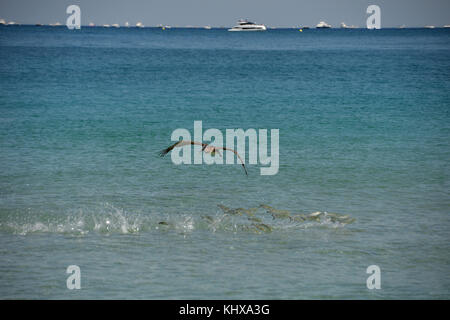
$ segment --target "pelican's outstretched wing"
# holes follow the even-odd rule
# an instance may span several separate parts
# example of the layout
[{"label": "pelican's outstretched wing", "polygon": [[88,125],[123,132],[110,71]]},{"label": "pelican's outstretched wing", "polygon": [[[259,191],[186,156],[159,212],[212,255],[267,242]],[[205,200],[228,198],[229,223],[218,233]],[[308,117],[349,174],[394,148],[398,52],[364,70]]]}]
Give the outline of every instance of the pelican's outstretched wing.
[{"label": "pelican's outstretched wing", "polygon": [[244,169],[246,175],[248,176],[248,173],[246,168],[244,162],[240,156],[235,150],[223,147],[221,147],[217,149],[221,149],[225,150],[230,151],[236,154],[240,161],[242,166]]},{"label": "pelican's outstretched wing", "polygon": [[186,140],[181,140],[179,141],[165,149],[159,152],[160,157],[163,157],[173,149],[176,147],[181,147],[187,145],[202,145],[204,150],[205,147],[206,149],[207,144],[194,141]]}]

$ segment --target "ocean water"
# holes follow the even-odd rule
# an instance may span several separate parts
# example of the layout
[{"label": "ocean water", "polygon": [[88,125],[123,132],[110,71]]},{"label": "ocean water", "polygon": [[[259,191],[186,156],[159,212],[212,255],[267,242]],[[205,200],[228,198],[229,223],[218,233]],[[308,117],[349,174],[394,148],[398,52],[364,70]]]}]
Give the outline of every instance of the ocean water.
[{"label": "ocean water", "polygon": [[[18,26],[0,28],[0,299],[46,299],[450,299],[450,166],[450,29],[321,30],[271,30],[261,33],[231,33],[223,29],[115,29]],[[177,127],[193,131],[194,120],[201,120],[204,129],[280,129],[280,165],[278,175],[260,176],[260,165],[248,165],[248,178],[239,165],[174,165],[169,157],[160,158],[157,152],[171,144],[170,135]],[[66,285],[68,265],[81,267],[81,289],[69,290]],[[366,268],[374,264],[380,267],[381,289],[368,290]]]}]

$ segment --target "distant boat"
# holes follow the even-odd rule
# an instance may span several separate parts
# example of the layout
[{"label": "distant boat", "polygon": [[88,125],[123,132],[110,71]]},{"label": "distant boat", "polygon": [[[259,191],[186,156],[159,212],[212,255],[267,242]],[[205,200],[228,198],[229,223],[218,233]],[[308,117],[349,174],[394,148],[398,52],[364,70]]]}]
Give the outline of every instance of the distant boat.
[{"label": "distant boat", "polygon": [[327,28],[331,28],[331,25],[330,25],[323,21],[320,21],[316,26],[316,28],[321,29]]},{"label": "distant boat", "polygon": [[207,30],[211,29],[211,26],[204,26],[204,29],[209,29]]},{"label": "distant boat", "polygon": [[95,24],[92,22],[91,22],[87,25],[90,27],[95,27]]},{"label": "distant boat", "polygon": [[244,20],[242,19],[238,21],[238,25],[237,25],[232,28],[228,29],[228,31],[266,31],[267,29],[265,25],[259,24],[254,23],[247,20]]},{"label": "distant boat", "polygon": [[108,28],[111,26],[109,24],[105,24],[101,26],[104,26],[102,27]]},{"label": "distant boat", "polygon": [[354,29],[358,27],[353,25],[350,26],[346,25],[343,21],[340,25],[341,28],[346,29]]},{"label": "distant boat", "polygon": [[42,26],[42,24],[40,23],[36,23],[35,26]]},{"label": "distant boat", "polygon": [[143,22],[137,22],[136,25],[136,27],[141,28],[143,28],[145,26],[141,23]]},{"label": "distant boat", "polygon": [[444,25],[443,28],[450,28],[450,25]]},{"label": "distant boat", "polygon": [[406,28],[406,24],[405,26],[404,24],[400,26],[397,28],[402,29]]},{"label": "distant boat", "polygon": [[6,25],[6,21],[4,19],[0,19],[0,25]]},{"label": "distant boat", "polygon": [[121,26],[118,24],[112,24],[112,27],[118,28]]},{"label": "distant boat", "polygon": [[54,27],[55,26],[61,26],[61,23],[57,22],[55,23],[49,25]]},{"label": "distant boat", "polygon": [[129,27],[129,22],[126,22],[125,25],[125,27]]},{"label": "distant boat", "polygon": [[424,26],[424,28],[433,29],[436,27],[432,25],[426,25],[428,26]]}]

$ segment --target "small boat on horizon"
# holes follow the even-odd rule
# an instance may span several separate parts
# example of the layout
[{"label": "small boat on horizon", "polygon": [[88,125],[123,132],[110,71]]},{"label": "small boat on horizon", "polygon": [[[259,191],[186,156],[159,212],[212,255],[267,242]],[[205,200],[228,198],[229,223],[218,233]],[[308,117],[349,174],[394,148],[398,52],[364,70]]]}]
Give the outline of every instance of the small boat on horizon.
[{"label": "small boat on horizon", "polygon": [[331,25],[326,23],[327,22],[321,21],[316,25],[317,30],[318,29],[326,29],[331,28]]},{"label": "small boat on horizon", "polygon": [[353,25],[350,26],[346,25],[343,21],[340,25],[341,28],[346,29],[355,29],[358,27]]},{"label": "small boat on horizon", "polygon": [[251,22],[247,20],[242,19],[238,21],[238,25],[235,26],[227,30],[230,31],[265,31],[267,30],[266,26],[262,24],[258,24]]},{"label": "small boat on horizon", "polygon": [[13,21],[7,22],[3,19],[0,19],[0,25],[9,26],[19,26],[20,24],[16,22]]}]

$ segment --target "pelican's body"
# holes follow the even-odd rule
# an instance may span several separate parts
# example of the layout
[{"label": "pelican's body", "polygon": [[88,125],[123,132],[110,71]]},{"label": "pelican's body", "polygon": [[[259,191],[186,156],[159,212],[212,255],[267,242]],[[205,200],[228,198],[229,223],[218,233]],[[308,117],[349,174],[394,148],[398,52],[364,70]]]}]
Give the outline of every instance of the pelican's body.
[{"label": "pelican's body", "polygon": [[215,156],[216,151],[221,157],[222,155],[219,150],[231,151],[231,152],[235,153],[241,162],[241,164],[243,167],[246,174],[247,175],[248,175],[247,170],[243,161],[239,154],[234,150],[228,148],[211,146],[205,143],[196,142],[196,141],[185,140],[181,140],[165,149],[160,152],[160,156],[163,157],[168,153],[171,151],[176,147],[182,147],[188,145],[202,145],[202,152],[208,153],[212,155],[210,156]]}]

